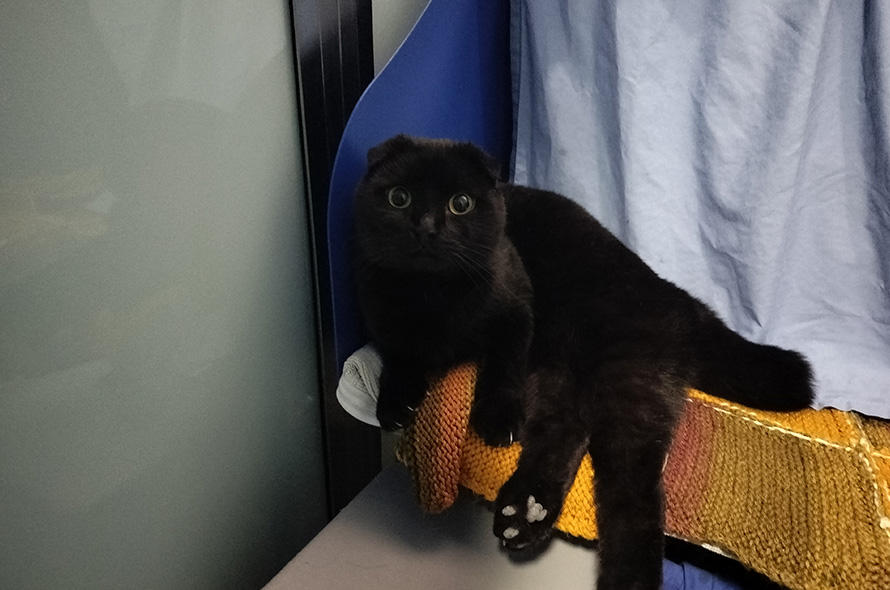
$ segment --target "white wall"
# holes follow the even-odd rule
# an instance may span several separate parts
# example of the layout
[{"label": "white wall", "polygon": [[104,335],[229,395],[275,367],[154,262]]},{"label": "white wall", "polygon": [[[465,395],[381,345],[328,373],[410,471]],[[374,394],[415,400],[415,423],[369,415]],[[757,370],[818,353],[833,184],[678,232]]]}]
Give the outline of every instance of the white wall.
[{"label": "white wall", "polygon": [[324,524],[324,493],[311,286],[287,1],[228,0],[214,3],[104,0],[47,2],[5,1],[0,18],[0,513],[0,589],[109,588],[213,589],[258,587]]},{"label": "white wall", "polygon": [[398,48],[413,26],[430,0],[372,0],[372,12],[374,47],[375,74],[379,72]]}]

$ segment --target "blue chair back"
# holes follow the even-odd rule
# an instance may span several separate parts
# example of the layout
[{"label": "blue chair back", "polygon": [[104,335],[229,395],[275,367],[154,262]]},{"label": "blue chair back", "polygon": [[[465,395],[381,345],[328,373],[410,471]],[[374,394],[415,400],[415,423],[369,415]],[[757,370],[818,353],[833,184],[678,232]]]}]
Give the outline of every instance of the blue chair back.
[{"label": "blue chair back", "polygon": [[352,201],[354,190],[366,168],[366,153],[369,148],[394,135],[404,133],[412,135],[472,141],[507,164],[511,152],[513,120],[510,75],[509,30],[509,0],[431,0],[412,31],[392,59],[368,87],[358,102],[346,126],[334,163],[328,206],[328,232],[336,357],[340,371],[346,358],[366,342],[356,303],[351,268],[351,254],[353,230]]}]

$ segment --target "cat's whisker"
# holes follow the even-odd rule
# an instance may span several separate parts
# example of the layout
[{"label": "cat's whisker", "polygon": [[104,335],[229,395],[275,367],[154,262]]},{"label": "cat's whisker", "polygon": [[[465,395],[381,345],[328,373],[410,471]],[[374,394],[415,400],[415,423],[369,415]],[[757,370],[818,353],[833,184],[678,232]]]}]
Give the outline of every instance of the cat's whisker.
[{"label": "cat's whisker", "polygon": [[[472,283],[476,289],[481,289],[482,285],[477,281],[481,279],[483,283],[487,283],[486,278],[478,272],[478,270],[468,261],[459,256],[455,256],[454,259],[458,266]],[[474,276],[470,271],[476,271],[476,276]]]},{"label": "cat's whisker", "polygon": [[[487,278],[488,282],[494,283],[514,298],[519,299],[519,297],[501,277],[491,269],[487,260],[483,261],[477,260],[469,256],[462,256],[463,260],[467,262],[474,269]],[[469,248],[465,248],[466,252],[475,254],[476,252]]]}]

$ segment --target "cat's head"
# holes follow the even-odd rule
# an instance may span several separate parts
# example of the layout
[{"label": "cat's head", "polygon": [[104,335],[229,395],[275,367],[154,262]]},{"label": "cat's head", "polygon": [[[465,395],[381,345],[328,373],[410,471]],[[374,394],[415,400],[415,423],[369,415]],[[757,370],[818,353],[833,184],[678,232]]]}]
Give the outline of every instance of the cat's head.
[{"label": "cat's head", "polygon": [[365,260],[383,268],[436,273],[473,273],[490,258],[503,235],[506,216],[503,197],[497,189],[499,166],[489,155],[471,143],[416,138],[400,135],[371,148],[368,153],[368,171],[358,187],[354,203],[357,240]]}]

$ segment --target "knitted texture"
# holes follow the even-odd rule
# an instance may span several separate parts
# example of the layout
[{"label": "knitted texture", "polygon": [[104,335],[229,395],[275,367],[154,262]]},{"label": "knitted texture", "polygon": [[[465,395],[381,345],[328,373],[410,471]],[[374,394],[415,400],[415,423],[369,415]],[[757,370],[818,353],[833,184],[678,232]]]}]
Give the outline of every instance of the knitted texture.
[{"label": "knitted texture", "polygon": [[[750,409],[692,390],[664,471],[667,534],[698,544],[712,546],[793,590],[885,590],[890,588],[890,422],[832,409],[777,413]],[[399,457],[412,467],[422,507],[441,512],[456,498],[458,484],[491,502],[514,470],[521,450],[517,443],[508,448],[489,448],[467,425],[472,396],[473,367],[458,368],[432,387],[428,398],[418,410],[415,426],[404,434]],[[593,498],[593,471],[589,455],[585,457],[555,527],[571,536],[595,540],[597,532]]]},{"label": "knitted texture", "polygon": [[428,512],[437,513],[451,506],[459,493],[462,453],[468,428],[473,392],[475,387],[476,371],[474,365],[462,365],[452,370],[446,378],[433,383],[429,392],[422,405],[418,410],[410,435],[403,438],[398,450],[399,458],[413,466],[415,487],[421,505]]}]

